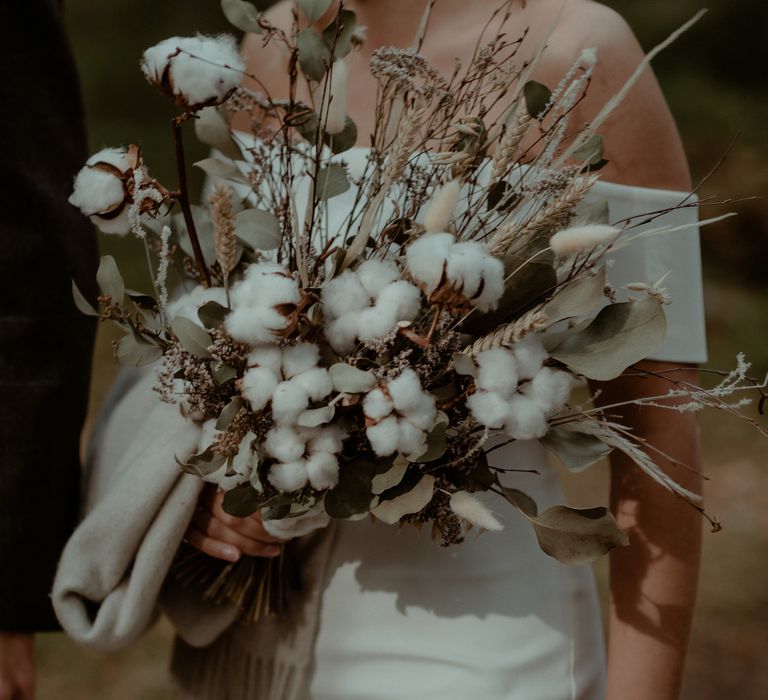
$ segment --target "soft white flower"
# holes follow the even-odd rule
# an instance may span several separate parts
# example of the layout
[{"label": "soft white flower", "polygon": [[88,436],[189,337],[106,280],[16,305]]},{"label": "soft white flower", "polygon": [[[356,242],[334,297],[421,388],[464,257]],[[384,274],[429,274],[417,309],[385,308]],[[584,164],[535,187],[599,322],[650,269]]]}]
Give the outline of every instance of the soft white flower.
[{"label": "soft white flower", "polygon": [[319,361],[319,348],[316,344],[307,342],[301,342],[283,349],[282,358],[282,370],[285,377],[290,378],[307,371],[317,366]]},{"label": "soft white flower", "polygon": [[548,430],[548,426],[544,412],[535,401],[522,394],[518,393],[509,398],[509,416],[504,427],[505,433],[514,439],[525,440],[544,437]]},{"label": "soft white flower", "polygon": [[241,394],[249,403],[253,411],[257,412],[263,410],[272,398],[276,388],[280,382],[278,375],[269,367],[263,367],[259,366],[248,369],[243,375],[241,387]]},{"label": "soft white flower", "polygon": [[544,361],[547,357],[547,353],[539,335],[532,333],[527,335],[513,345],[512,349],[517,365],[519,379],[524,380],[533,378],[540,370]]},{"label": "soft white flower", "polygon": [[612,226],[597,224],[567,228],[556,233],[550,238],[550,247],[556,256],[565,257],[577,253],[590,251],[596,247],[612,243],[620,233],[620,229]]},{"label": "soft white flower", "polygon": [[267,454],[282,462],[292,462],[302,458],[306,448],[305,440],[294,427],[283,426],[275,426],[268,433],[264,444]]},{"label": "soft white flower", "polygon": [[339,476],[339,467],[336,455],[328,452],[315,452],[306,458],[306,469],[309,480],[313,488],[320,490],[333,488],[338,484]]},{"label": "soft white flower", "polygon": [[409,271],[414,279],[419,283],[431,303],[456,304],[458,300],[470,303],[481,311],[487,311],[496,307],[504,292],[504,267],[502,261],[489,253],[485,245],[476,241],[456,242],[453,234],[443,233],[426,233],[409,245],[406,251],[406,258]]},{"label": "soft white flower", "polygon": [[499,522],[493,514],[477,497],[470,493],[465,491],[457,491],[451,495],[450,502],[450,508],[457,515],[473,525],[491,531],[499,531],[503,529],[503,525]]},{"label": "soft white flower", "polygon": [[461,190],[462,185],[460,179],[454,179],[436,188],[428,204],[427,209],[423,221],[427,233],[441,232],[447,230],[448,225],[452,219]]},{"label": "soft white flower", "polygon": [[142,56],[141,66],[147,80],[175,99],[177,104],[194,108],[220,103],[225,100],[240,83],[245,66],[239,52],[235,38],[226,34],[214,37],[199,35],[193,37],[175,37],[167,39],[146,50]]},{"label": "soft white flower", "polygon": [[468,397],[466,401],[467,406],[476,420],[481,424],[492,429],[502,429],[508,421],[510,409],[508,399],[505,399],[500,395],[492,391],[478,391]]},{"label": "soft white flower", "polygon": [[499,347],[480,352],[477,356],[478,371],[476,381],[476,385],[479,389],[496,392],[504,398],[509,398],[518,387],[518,375],[517,362],[512,351],[503,347]]},{"label": "soft white flower", "polygon": [[547,416],[553,415],[561,410],[569,399],[574,383],[574,377],[568,372],[548,367],[542,367],[533,379],[523,386],[522,392],[536,403]]},{"label": "soft white flower", "polygon": [[290,492],[298,490],[305,486],[308,480],[308,477],[305,460],[302,459],[291,462],[285,463],[277,463],[271,466],[268,478],[271,484],[277,489],[282,492]]},{"label": "soft white flower", "polygon": [[130,207],[134,200],[133,191],[134,171],[143,168],[139,147],[133,145],[127,148],[106,148],[91,156],[75,178],[73,189],[68,201],[77,208],[105,233],[125,236],[131,229],[128,213]]}]

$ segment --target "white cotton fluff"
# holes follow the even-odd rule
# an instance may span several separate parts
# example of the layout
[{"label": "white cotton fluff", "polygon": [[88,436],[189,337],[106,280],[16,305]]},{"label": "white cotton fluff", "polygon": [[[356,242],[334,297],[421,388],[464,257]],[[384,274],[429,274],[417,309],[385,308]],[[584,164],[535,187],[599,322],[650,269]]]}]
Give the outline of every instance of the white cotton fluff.
[{"label": "white cotton fluff", "polygon": [[534,400],[544,413],[549,416],[558,412],[564,407],[570,396],[573,385],[572,375],[567,372],[547,367],[543,367],[531,381],[524,386],[522,390],[525,395]]},{"label": "white cotton fluff", "polygon": [[376,299],[375,309],[391,309],[397,320],[411,321],[417,316],[421,306],[421,296],[417,287],[403,279],[393,282],[382,289]]},{"label": "white cotton fluff", "polygon": [[333,454],[339,454],[342,450],[343,440],[348,436],[338,425],[332,424],[310,430],[307,442],[307,448],[310,453],[321,452],[325,452]]},{"label": "white cotton fluff", "polygon": [[410,460],[416,460],[427,451],[427,433],[415,425],[408,418],[401,418],[398,422],[398,451]]},{"label": "white cotton fluff", "polygon": [[504,430],[510,437],[521,440],[540,438],[546,434],[548,427],[545,414],[535,401],[524,395],[517,393],[508,400],[509,410],[509,416],[504,426]]},{"label": "white cotton fluff", "polygon": [[503,529],[503,525],[499,522],[493,514],[476,496],[465,491],[457,491],[451,495],[450,502],[450,508],[459,517],[476,526],[489,531],[499,531]]},{"label": "white cotton fluff", "polygon": [[325,368],[315,367],[295,376],[290,380],[302,387],[312,401],[319,401],[331,393],[333,386],[331,376]]},{"label": "white cotton fluff", "polygon": [[283,358],[283,349],[275,343],[255,346],[248,354],[248,366],[251,367],[255,366],[268,368],[277,376],[281,373]]},{"label": "white cotton fluff", "polygon": [[363,402],[363,411],[365,415],[375,421],[380,420],[391,413],[393,409],[393,405],[392,401],[381,388],[376,388],[369,392],[366,396]]},{"label": "white cotton fluff", "polygon": [[305,452],[306,447],[305,442],[299,434],[294,429],[284,426],[275,426],[267,434],[264,445],[265,449],[269,455],[283,462],[293,462],[302,458]]},{"label": "white cotton fluff", "polygon": [[358,280],[360,284],[371,299],[377,298],[386,287],[401,279],[401,274],[399,269],[393,262],[374,260],[367,260],[360,265],[355,271]]},{"label": "white cotton fluff", "polygon": [[388,383],[387,389],[396,411],[402,415],[412,417],[418,421],[431,425],[434,421],[436,410],[433,396],[423,390],[417,374],[411,368],[406,368],[397,378]]},{"label": "white cotton fluff", "polygon": [[462,185],[460,179],[454,179],[436,188],[428,204],[423,221],[427,233],[432,233],[446,231],[452,219],[461,190]]},{"label": "white cotton fluff", "polygon": [[325,335],[332,349],[340,355],[344,355],[351,351],[354,346],[356,340],[359,327],[359,318],[352,313],[336,319],[327,321],[325,325]]},{"label": "white cotton fluff", "polygon": [[516,360],[517,364],[519,380],[532,379],[539,371],[548,355],[539,336],[535,334],[529,334],[513,345],[512,350]]},{"label": "white cotton fluff", "polygon": [[400,439],[400,434],[398,420],[396,416],[390,415],[377,423],[366,428],[366,435],[374,452],[379,456],[387,456],[392,454],[397,451]]},{"label": "white cotton fluff", "polygon": [[479,368],[477,374],[476,385],[479,389],[495,392],[507,399],[514,393],[518,384],[518,369],[514,354],[507,348],[500,347],[483,351],[477,354],[476,361]]},{"label": "white cotton fluff", "polygon": [[286,378],[290,378],[317,366],[319,359],[319,348],[316,344],[307,342],[300,342],[294,345],[284,348],[282,356],[282,370],[283,374]]},{"label": "white cotton fluff", "polygon": [[274,308],[264,307],[241,307],[233,310],[227,317],[225,321],[225,327],[229,335],[235,340],[253,345],[273,341],[287,326],[287,319]]},{"label": "white cotton fluff", "polygon": [[351,312],[358,311],[369,305],[370,298],[354,270],[347,270],[335,278],[324,283],[322,291],[322,301],[325,314],[330,318],[339,318]]},{"label": "white cotton fluff", "polygon": [[282,492],[292,492],[302,488],[306,485],[308,478],[305,460],[296,460],[296,461],[284,463],[277,463],[271,466],[268,476],[268,479],[275,488]]},{"label": "white cotton fluff", "polygon": [[202,323],[198,315],[198,310],[207,303],[214,302],[226,307],[226,291],[221,287],[212,287],[208,288],[198,285],[188,292],[180,295],[168,303],[167,308],[168,315],[171,319],[179,317],[184,317],[202,327]]},{"label": "white cotton fluff", "polygon": [[492,429],[500,429],[504,427],[509,418],[510,410],[509,402],[496,393],[491,391],[478,391],[467,398],[466,403],[474,418],[481,424]]},{"label": "white cotton fluff", "polygon": [[347,109],[347,90],[349,69],[345,59],[337,59],[332,65],[330,70],[331,74],[330,83],[327,93],[327,117],[324,129],[327,133],[333,135],[342,132],[345,126]]},{"label": "white cotton fluff", "polygon": [[243,376],[242,381],[241,392],[243,396],[249,403],[253,411],[257,412],[263,410],[271,399],[280,381],[278,377],[271,368],[259,366],[248,369]]},{"label": "white cotton fluff", "polygon": [[315,452],[308,457],[305,464],[308,478],[313,488],[320,490],[333,488],[338,484],[339,478],[339,467],[337,457],[333,454],[326,452]]},{"label": "white cotton fluff", "polygon": [[175,37],[167,39],[146,50],[142,56],[141,66],[147,80],[175,98],[177,103],[193,107],[222,102],[240,83],[245,66],[239,52],[235,38],[228,35],[210,36],[198,35],[194,37]]},{"label": "white cotton fluff", "polygon": [[486,254],[483,261],[483,267],[482,271],[483,285],[481,291],[472,298],[472,304],[479,310],[484,312],[495,309],[501,300],[505,289],[505,272],[502,260],[488,253],[486,248]]},{"label": "white cotton fluff", "polygon": [[279,383],[272,394],[272,415],[275,422],[279,425],[295,424],[300,413],[308,408],[310,401],[309,393],[303,385],[294,378]]},{"label": "white cotton fluff", "polygon": [[605,245],[613,242],[620,233],[620,229],[606,225],[595,224],[568,228],[560,231],[550,237],[550,247],[557,257],[566,257],[576,253],[589,251],[598,246]]},{"label": "white cotton fluff", "polygon": [[407,266],[413,278],[422,285],[427,296],[432,294],[443,281],[445,272],[446,262],[455,240],[451,233],[428,233],[419,237],[407,247],[406,254]]}]

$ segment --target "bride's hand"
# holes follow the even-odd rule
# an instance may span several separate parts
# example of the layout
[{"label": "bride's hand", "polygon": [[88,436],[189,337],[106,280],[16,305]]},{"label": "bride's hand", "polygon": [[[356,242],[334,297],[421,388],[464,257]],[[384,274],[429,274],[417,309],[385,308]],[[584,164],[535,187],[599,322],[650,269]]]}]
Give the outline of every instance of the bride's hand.
[{"label": "bride's hand", "polygon": [[205,554],[228,561],[237,561],[243,554],[261,557],[271,558],[280,554],[282,541],[270,535],[264,528],[259,514],[244,518],[229,515],[221,508],[224,494],[212,484],[206,484],[199,499],[197,508],[185,536],[187,542]]}]

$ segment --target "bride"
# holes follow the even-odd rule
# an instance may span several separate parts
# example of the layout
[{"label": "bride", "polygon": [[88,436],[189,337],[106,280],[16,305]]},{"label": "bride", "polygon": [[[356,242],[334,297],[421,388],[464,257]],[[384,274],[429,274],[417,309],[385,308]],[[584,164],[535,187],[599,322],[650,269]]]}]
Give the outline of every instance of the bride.
[{"label": "bride", "polygon": [[[631,544],[611,552],[607,663],[593,580],[589,567],[567,567],[541,554],[529,528],[512,514],[500,533],[487,533],[456,548],[442,549],[408,527],[399,532],[367,522],[341,522],[334,541],[322,587],[310,696],[316,700],[467,699],[563,700],[567,699],[670,700],[678,697],[693,609],[700,552],[701,518],[618,455],[611,462],[610,506]],[[677,129],[652,72],[648,69],[602,130],[608,162],[593,195],[609,202],[611,221],[674,207],[692,187]],[[589,0],[522,0],[514,6],[508,36],[523,36],[530,55],[556,24],[534,78],[555,86],[585,47],[596,47],[599,61],[587,96],[577,107],[571,123],[581,127],[615,94],[644,56],[630,29],[614,11]],[[688,232],[624,250],[611,269],[614,287],[639,279],[656,279],[672,268],[670,314],[675,334],[656,356],[641,364],[653,373],[683,366],[676,378],[695,382],[695,363],[705,360],[697,234]],[[358,126],[360,147],[365,147],[372,125],[376,86],[365,66],[372,50],[383,45],[407,46],[419,25],[422,4],[407,0],[350,0],[348,4],[368,31],[364,46],[352,56],[348,111]],[[235,679],[223,668],[248,651],[248,627],[231,629],[211,646],[199,650],[176,642],[174,673],[188,698],[256,698],[252,667]],[[205,491],[186,539],[211,556],[235,561],[240,555],[276,556],[279,544],[264,531],[258,518],[236,519],[221,511],[221,494]],[[440,71],[451,72],[455,58],[467,62],[493,3],[482,0],[436,0],[423,52]],[[697,428],[693,415],[632,407],[620,420],[681,463],[697,466]],[[510,474],[507,484],[523,489],[544,506],[561,501],[560,487],[538,444],[522,443],[493,452],[497,466],[538,469],[540,474]],[[271,44],[264,48],[259,37],[247,36],[244,45],[250,73],[257,74],[274,97],[280,97],[285,58]],[[631,396],[667,393],[667,382],[650,375],[623,377],[599,387],[601,402],[610,405]],[[699,490],[699,478],[662,460],[660,464],[688,489]],[[272,21],[285,27],[290,23],[291,3],[283,2],[271,11]],[[689,208],[669,213],[664,223],[690,221],[696,212]],[[366,152],[359,147],[346,154],[352,173]]]}]

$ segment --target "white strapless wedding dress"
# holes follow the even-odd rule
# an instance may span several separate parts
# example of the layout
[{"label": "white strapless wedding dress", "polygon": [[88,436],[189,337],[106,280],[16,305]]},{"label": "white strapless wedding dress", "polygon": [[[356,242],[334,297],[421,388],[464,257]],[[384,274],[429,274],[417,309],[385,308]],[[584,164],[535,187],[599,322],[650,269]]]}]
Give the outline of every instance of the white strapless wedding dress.
[{"label": "white strapless wedding dress", "polygon": [[[469,536],[464,544],[444,549],[432,541],[427,528],[423,532],[364,521],[340,523],[334,545],[324,589],[311,692],[312,700],[470,700],[597,700],[603,697],[604,665],[603,631],[591,568],[561,564],[540,551],[531,527],[510,506],[497,499],[488,501],[505,525],[504,531]],[[665,283],[674,299],[668,308],[669,338],[655,358],[677,362],[700,362],[706,360],[698,234],[696,228],[648,238],[618,252],[608,274],[616,288],[631,281],[655,282],[672,269]],[[530,494],[541,508],[564,501],[558,479],[538,441],[516,444],[491,452],[493,466],[540,470],[540,474],[508,473],[506,482]],[[589,198],[608,201],[610,222],[677,206],[686,194],[598,182]],[[650,225],[685,224],[696,221],[695,206],[665,214]],[[343,155],[353,173],[364,163],[365,149],[355,149]],[[350,191],[333,201],[333,209],[343,213]]]}]

